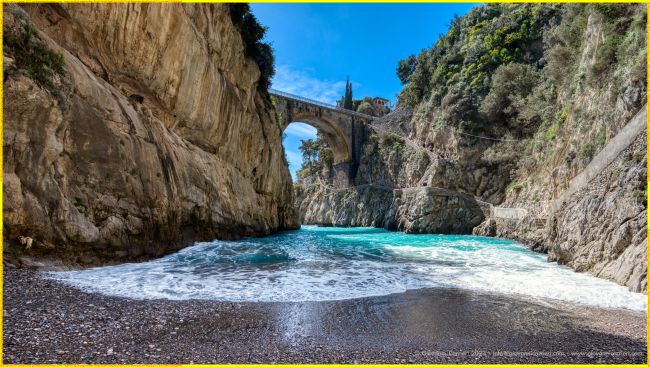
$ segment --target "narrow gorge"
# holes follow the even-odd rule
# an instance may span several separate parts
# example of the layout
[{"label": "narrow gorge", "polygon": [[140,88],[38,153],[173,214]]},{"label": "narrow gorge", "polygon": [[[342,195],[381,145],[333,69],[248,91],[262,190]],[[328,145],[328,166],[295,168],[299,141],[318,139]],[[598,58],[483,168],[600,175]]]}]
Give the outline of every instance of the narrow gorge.
[{"label": "narrow gorge", "polygon": [[3,3],[3,364],[120,363],[622,363],[647,364],[647,6],[643,4],[357,4]]},{"label": "narrow gorge", "polygon": [[[637,292],[647,292],[645,129],[640,127],[592,179],[596,183],[568,196],[551,214],[550,210],[569,185],[638,113],[637,121],[646,121],[644,8],[640,6],[482,6],[457,19],[434,47],[399,63],[408,69],[397,109],[382,117],[348,113],[268,94],[261,81],[261,73],[227,5],[118,7],[53,5],[5,5],[5,55],[4,215],[7,262],[32,266],[39,257],[60,264],[90,265],[157,257],[203,239],[266,235],[304,223],[331,226],[372,226],[414,233],[472,233],[517,239],[561,263],[618,282]],[[334,153],[334,166],[302,175],[292,189],[281,141],[283,131],[292,121],[305,121],[317,127]],[[515,218],[494,216],[494,207],[516,209]],[[17,237],[31,237],[34,243],[27,256]],[[489,36],[498,55],[479,42]]]}]

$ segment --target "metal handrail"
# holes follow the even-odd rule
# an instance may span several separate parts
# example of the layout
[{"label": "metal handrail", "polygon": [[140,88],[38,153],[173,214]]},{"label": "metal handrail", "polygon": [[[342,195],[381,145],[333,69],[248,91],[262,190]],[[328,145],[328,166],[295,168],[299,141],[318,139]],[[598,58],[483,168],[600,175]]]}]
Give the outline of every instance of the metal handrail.
[{"label": "metal handrail", "polygon": [[300,96],[285,92],[273,89],[269,89],[269,94],[280,96],[291,99],[296,100],[315,105],[332,110],[333,110],[374,120],[376,118],[366,114],[361,113],[322,102],[314,100]]}]

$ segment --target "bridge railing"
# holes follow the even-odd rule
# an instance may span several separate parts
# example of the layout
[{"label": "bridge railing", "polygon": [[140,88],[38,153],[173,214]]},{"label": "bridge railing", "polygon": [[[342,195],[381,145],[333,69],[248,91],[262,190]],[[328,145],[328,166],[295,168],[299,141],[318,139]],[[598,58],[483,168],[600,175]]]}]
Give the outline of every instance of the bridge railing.
[{"label": "bridge railing", "polygon": [[357,112],[352,110],[346,109],[322,102],[300,96],[270,88],[268,91],[271,95],[275,95],[280,96],[291,99],[296,100],[315,105],[332,110],[338,111],[344,113],[361,117],[368,119],[374,119],[375,117],[365,114]]}]

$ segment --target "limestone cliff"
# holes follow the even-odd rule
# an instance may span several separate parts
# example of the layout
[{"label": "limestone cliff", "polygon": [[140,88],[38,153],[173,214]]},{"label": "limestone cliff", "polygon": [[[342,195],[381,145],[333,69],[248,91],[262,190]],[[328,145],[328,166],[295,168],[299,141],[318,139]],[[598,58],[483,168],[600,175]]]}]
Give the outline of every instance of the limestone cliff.
[{"label": "limestone cliff", "polygon": [[[646,78],[646,7],[638,4],[488,4],[474,8],[464,16],[454,19],[448,31],[430,48],[411,58],[416,63],[397,74],[405,85],[400,95],[398,110],[374,121],[370,128],[377,132],[379,142],[384,141],[382,134],[396,135],[388,145],[367,142],[357,176],[358,182],[400,188],[428,186],[463,192],[479,200],[488,218],[474,233],[513,238],[549,255],[550,259],[622,284],[636,291],[647,291],[646,224],[644,220],[646,209],[645,166],[646,144],[636,143],[584,190],[570,195],[559,212],[549,213],[553,204],[567,189],[574,178],[582,173],[644,107],[647,101]],[[490,205],[521,209],[528,214],[521,220],[490,217]]]},{"label": "limestone cliff", "polygon": [[[256,63],[245,55],[241,33],[232,23],[227,5],[135,4],[78,4],[8,5],[4,5],[4,130],[3,207],[5,250],[11,262],[26,252],[15,240],[19,236],[31,236],[37,244],[27,253],[86,264],[154,257],[183,247],[195,240],[269,234],[280,229],[297,227],[298,221],[291,204],[290,176],[282,155],[281,134],[268,95],[257,86],[260,72]],[[25,52],[35,55],[62,55],[62,70],[52,74],[52,62],[39,65],[26,64]],[[16,47],[7,47],[9,39]]]},{"label": "limestone cliff", "polygon": [[[499,66],[490,72],[485,93],[476,85],[471,92],[451,89],[440,99],[425,99],[417,105],[412,118],[403,124],[411,138],[422,142],[438,156],[429,170],[427,183],[470,193],[494,205],[527,210],[524,219],[489,218],[475,233],[513,238],[525,243],[537,251],[548,252],[549,259],[620,283],[635,291],[647,291],[646,221],[646,193],[645,138],[640,135],[637,142],[605,169],[584,189],[567,197],[559,211],[551,212],[554,203],[568,188],[573,179],[587,168],[644,106],[647,99],[646,68],[645,7],[634,5],[593,5],[527,6],[497,8],[490,6],[472,12],[458,23],[475,33],[469,40],[453,41],[459,44],[486,41],[499,32],[498,25],[509,24],[511,36],[523,34],[527,20],[538,23],[550,20],[541,35],[529,34],[525,57]],[[540,59],[535,62],[535,53],[541,50]],[[523,23],[519,17],[529,11]],[[473,64],[464,64],[469,73]]]},{"label": "limestone cliff", "polygon": [[631,145],[624,150],[589,182],[580,189],[568,196],[546,223],[540,224],[537,218],[540,212],[531,211],[521,220],[513,220],[494,218],[488,220],[475,229],[475,234],[481,235],[514,238],[526,244],[537,251],[548,253],[549,260],[568,265],[579,271],[589,272],[596,276],[608,279],[624,285],[637,292],[647,292],[647,205],[646,196],[647,174],[647,133],[644,131],[635,138]]},{"label": "limestone cliff", "polygon": [[612,280],[629,287],[632,291],[647,292],[647,205],[646,196],[647,174],[647,133],[638,136],[633,144],[584,188],[572,195],[550,220],[547,237],[543,241],[550,260],[569,265],[578,271],[587,271],[597,276]]},{"label": "limestone cliff", "polygon": [[303,196],[300,209],[302,222],[308,224],[348,227],[353,226],[371,226],[413,233],[470,234],[475,226],[483,221],[484,215],[475,200],[468,195],[448,190],[427,187],[391,190],[385,187],[370,185],[362,185],[345,189],[334,189],[326,187],[312,186]]},{"label": "limestone cliff", "polygon": [[362,155],[356,176],[356,184],[361,185],[367,184],[378,185],[393,188],[418,186],[418,182],[430,164],[430,158],[426,151],[414,145],[400,135],[380,130],[371,131],[363,148]]}]

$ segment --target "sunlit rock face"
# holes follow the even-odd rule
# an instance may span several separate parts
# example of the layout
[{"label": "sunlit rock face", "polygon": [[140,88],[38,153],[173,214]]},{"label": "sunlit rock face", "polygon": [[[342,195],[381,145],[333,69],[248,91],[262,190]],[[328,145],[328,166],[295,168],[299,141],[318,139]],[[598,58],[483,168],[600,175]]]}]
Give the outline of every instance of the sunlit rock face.
[{"label": "sunlit rock face", "polygon": [[26,253],[14,240],[21,235],[33,238],[36,244],[28,254],[63,259],[70,263],[91,264],[157,256],[185,246],[197,239],[239,237],[243,235],[266,235],[281,229],[298,227],[298,219],[291,204],[291,182],[281,146],[281,133],[268,95],[258,89],[259,70],[255,61],[245,57],[242,37],[231,21],[227,5],[135,4],[49,4],[45,5],[4,5],[4,33],[21,36],[28,25],[52,52],[63,54],[65,73],[53,75],[51,85],[45,86],[20,68],[18,56],[5,51],[4,150],[4,200],[5,248],[15,260]]},{"label": "sunlit rock face", "polygon": [[412,233],[471,234],[473,228],[483,221],[484,216],[475,199],[468,195],[450,190],[426,187],[399,189],[394,190],[372,185],[364,185],[341,190],[323,189],[319,188],[308,190],[304,197],[300,208],[302,223],[345,227],[360,226],[372,226]]}]

